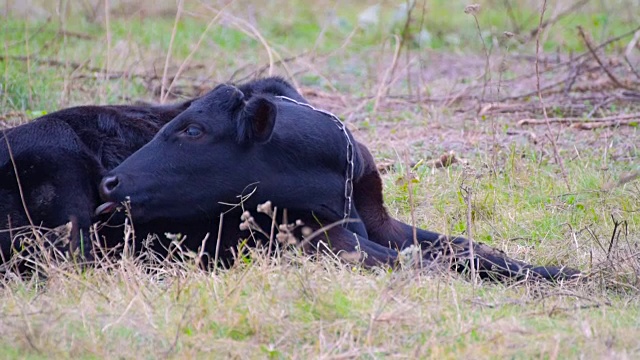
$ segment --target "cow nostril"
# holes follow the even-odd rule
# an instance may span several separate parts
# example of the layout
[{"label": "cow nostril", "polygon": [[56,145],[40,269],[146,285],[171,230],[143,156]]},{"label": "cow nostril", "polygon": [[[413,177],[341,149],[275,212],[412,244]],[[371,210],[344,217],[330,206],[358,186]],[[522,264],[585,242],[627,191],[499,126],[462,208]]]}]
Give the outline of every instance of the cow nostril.
[{"label": "cow nostril", "polygon": [[108,195],[112,193],[119,184],[119,180],[117,176],[107,176],[102,180],[101,187],[101,191],[104,195]]}]

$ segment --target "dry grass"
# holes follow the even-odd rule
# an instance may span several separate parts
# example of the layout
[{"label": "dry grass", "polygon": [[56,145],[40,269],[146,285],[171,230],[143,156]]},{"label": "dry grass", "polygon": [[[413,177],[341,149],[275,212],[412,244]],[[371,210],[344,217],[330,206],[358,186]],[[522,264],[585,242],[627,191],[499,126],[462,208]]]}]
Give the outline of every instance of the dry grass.
[{"label": "dry grass", "polygon": [[[277,1],[259,6],[250,1],[185,1],[178,17],[175,1],[160,1],[151,9],[144,1],[8,2],[0,11],[11,15],[0,26],[4,46],[1,50],[0,129],[64,106],[91,103],[117,103],[140,99],[161,101],[199,94],[217,83],[273,73],[290,76],[314,105],[337,113],[384,165],[385,197],[393,215],[421,227],[457,235],[471,230],[476,241],[484,241],[526,262],[570,265],[589,273],[585,283],[550,286],[542,284],[501,285],[480,283],[476,286],[458,275],[405,269],[364,269],[345,264],[328,255],[315,260],[287,251],[272,259],[257,250],[232,268],[208,273],[197,270],[191,253],[178,262],[157,262],[126,256],[89,269],[47,258],[38,261],[47,278],[17,278],[8,272],[0,282],[0,353],[9,358],[135,358],[139,357],[294,358],[637,358],[640,275],[637,161],[638,67],[636,20],[626,10],[631,2],[575,1],[550,5],[542,20],[538,1],[485,1],[474,17],[464,14],[465,1],[420,1],[395,24],[397,4],[383,1],[377,22],[364,24],[361,15],[378,2]],[[466,161],[436,169],[434,160],[451,151]],[[586,120],[605,126],[584,131]],[[462,188],[472,189],[473,197],[467,201]],[[582,25],[586,36],[580,37],[574,25]]]}]

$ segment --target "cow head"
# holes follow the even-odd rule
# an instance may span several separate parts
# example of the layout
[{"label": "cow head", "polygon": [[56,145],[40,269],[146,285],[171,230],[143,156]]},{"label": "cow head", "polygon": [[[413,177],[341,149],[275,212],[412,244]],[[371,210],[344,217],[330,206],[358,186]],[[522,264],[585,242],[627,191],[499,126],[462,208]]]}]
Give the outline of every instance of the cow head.
[{"label": "cow head", "polygon": [[276,105],[269,97],[257,96],[245,101],[243,93],[233,86],[220,85],[206,95],[192,103],[190,107],[164,126],[151,141],[128,158],[104,177],[100,185],[101,197],[107,202],[95,210],[99,213],[113,209],[117,203],[129,200],[134,221],[168,218],[190,218],[207,215],[217,210],[219,201],[232,201],[251,180],[253,172],[260,166],[254,155],[257,147],[269,141],[273,132],[277,111]]}]

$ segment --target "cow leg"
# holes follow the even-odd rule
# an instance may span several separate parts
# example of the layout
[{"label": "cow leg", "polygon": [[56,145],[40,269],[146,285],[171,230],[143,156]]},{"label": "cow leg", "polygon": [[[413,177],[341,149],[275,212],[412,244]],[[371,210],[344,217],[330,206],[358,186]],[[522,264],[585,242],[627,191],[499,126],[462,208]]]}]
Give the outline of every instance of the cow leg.
[{"label": "cow leg", "polygon": [[371,267],[383,265],[394,265],[398,257],[398,252],[388,247],[382,246],[363,237],[341,226],[333,226],[324,231],[321,235],[311,240],[306,247],[307,250],[320,250],[326,249],[325,244],[335,253],[347,260],[360,262],[366,266]]},{"label": "cow leg", "polygon": [[460,272],[468,272],[470,267],[470,249],[473,248],[474,256],[474,265],[478,275],[482,278],[501,281],[509,279],[517,280],[527,278],[553,280],[569,279],[576,276],[580,273],[574,269],[552,266],[534,266],[509,257],[503,252],[481,243],[475,242],[471,243],[468,239],[461,237],[454,238],[441,235],[434,242],[430,237],[428,240],[420,239],[421,248],[425,257],[429,260],[439,259],[450,262],[452,268]]},{"label": "cow leg", "polygon": [[391,217],[388,213],[384,205],[382,181],[374,162],[372,155],[364,145],[358,143],[359,148],[363,158],[364,170],[363,175],[354,181],[354,203],[359,212],[360,217],[366,229],[370,240],[384,246],[400,249],[425,241],[429,243],[435,241],[439,238],[440,234],[418,229],[416,229],[416,235],[414,240],[414,228]]},{"label": "cow leg", "polygon": [[366,229],[365,225],[361,219],[359,214],[355,206],[352,206],[351,213],[348,221],[346,224],[346,228],[350,231],[364,238],[368,238],[368,233]]}]

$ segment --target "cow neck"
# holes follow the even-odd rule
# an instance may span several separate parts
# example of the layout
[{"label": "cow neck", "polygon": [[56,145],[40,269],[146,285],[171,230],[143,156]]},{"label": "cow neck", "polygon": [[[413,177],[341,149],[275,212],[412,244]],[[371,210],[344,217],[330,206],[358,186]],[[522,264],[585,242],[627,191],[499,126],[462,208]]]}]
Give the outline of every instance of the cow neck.
[{"label": "cow neck", "polygon": [[339,130],[342,131],[347,143],[346,149],[347,167],[345,175],[344,195],[345,201],[344,200],[343,221],[342,227],[346,227],[350,218],[353,205],[353,187],[355,152],[355,148],[352,140],[348,132],[344,123],[334,114],[325,110],[316,108],[307,103],[300,102],[294,99],[284,96],[277,96],[277,98],[303,106],[327,116],[334,122]]}]

